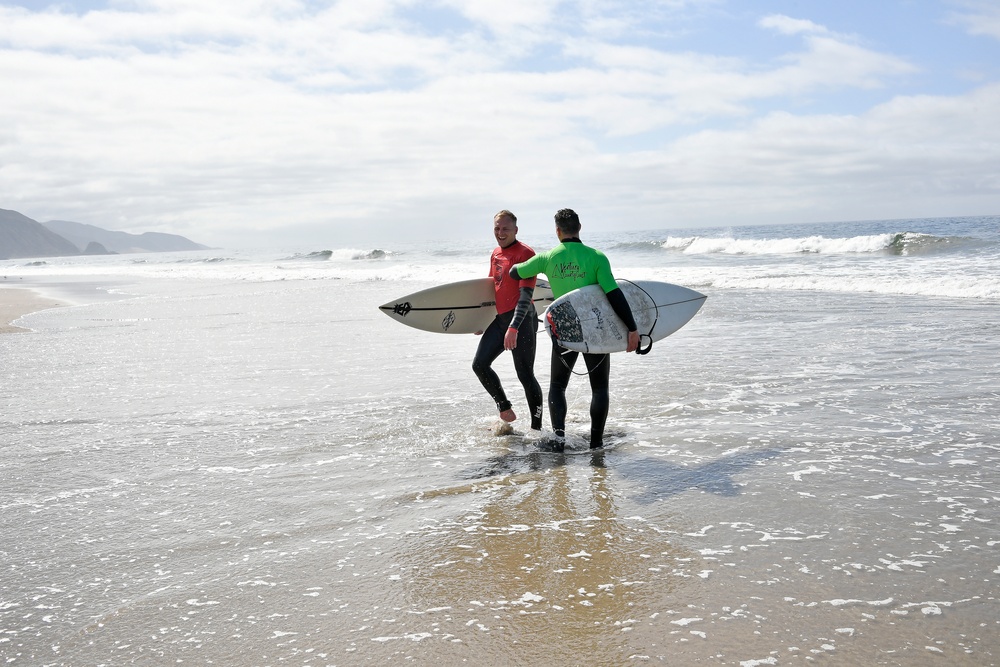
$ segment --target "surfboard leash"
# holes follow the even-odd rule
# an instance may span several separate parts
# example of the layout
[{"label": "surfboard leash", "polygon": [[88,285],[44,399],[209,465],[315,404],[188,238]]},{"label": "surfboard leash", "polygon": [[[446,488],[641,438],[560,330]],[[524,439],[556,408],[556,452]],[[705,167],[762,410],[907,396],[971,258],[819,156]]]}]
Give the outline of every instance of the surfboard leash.
[{"label": "surfboard leash", "polygon": [[[637,355],[645,355],[650,352],[653,344],[653,340],[651,335],[658,321],[658,307],[655,300],[647,291],[635,282],[623,279],[623,282],[628,282],[637,288],[645,294],[653,305],[655,315],[653,323],[649,330],[649,334],[640,334],[640,345],[635,351]],[[643,349],[641,342],[643,338],[649,338],[649,344]]]},{"label": "surfboard leash", "polygon": [[[577,351],[563,348],[565,349],[559,353],[559,357],[560,361],[571,374],[581,376],[588,375],[595,371],[608,359],[610,355],[609,353],[605,353],[599,363],[592,369],[588,368],[586,372],[577,372],[568,364],[564,357],[566,354]],[[586,355],[590,353],[582,353]]]},{"label": "surfboard leash", "polygon": [[[565,355],[572,352],[579,352],[563,347],[561,352],[559,352],[559,360],[563,365],[571,374],[581,376],[588,375],[598,368],[606,360],[602,359],[594,369],[589,369],[585,372],[577,372],[568,364],[565,358]],[[551,329],[546,326],[545,330],[549,335],[554,346],[562,347],[553,334]],[[541,318],[539,318],[537,323],[542,324]],[[605,354],[605,359],[610,355]],[[585,352],[582,354],[590,354]]]}]

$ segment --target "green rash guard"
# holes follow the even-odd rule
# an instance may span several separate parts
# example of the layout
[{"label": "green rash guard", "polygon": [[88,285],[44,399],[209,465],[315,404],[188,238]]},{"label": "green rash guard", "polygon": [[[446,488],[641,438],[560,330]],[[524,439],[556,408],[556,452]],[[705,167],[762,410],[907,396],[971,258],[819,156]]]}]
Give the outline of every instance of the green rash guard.
[{"label": "green rash guard", "polygon": [[529,278],[544,273],[548,278],[554,297],[557,298],[576,289],[593,284],[599,284],[606,294],[618,288],[609,261],[601,251],[587,246],[577,240],[568,240],[546,252],[538,254],[515,267],[520,278]]}]

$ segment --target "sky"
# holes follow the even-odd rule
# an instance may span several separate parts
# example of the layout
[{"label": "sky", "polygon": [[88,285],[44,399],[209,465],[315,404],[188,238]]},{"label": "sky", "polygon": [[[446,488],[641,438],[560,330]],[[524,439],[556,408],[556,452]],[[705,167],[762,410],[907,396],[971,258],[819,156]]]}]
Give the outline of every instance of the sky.
[{"label": "sky", "polygon": [[38,221],[71,220],[120,231],[176,233],[212,246],[324,248],[491,235],[493,213],[508,208],[518,215],[521,231],[550,230],[556,209],[574,207],[588,231],[662,229],[1000,214],[1000,0],[395,0],[122,0],[92,1],[0,0],[0,208],[16,210]]}]

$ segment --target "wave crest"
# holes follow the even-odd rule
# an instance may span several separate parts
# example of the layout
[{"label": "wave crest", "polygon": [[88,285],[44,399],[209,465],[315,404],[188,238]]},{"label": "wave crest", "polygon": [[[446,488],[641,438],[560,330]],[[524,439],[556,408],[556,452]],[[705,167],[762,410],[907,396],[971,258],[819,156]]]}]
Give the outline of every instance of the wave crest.
[{"label": "wave crest", "polygon": [[333,253],[331,250],[323,250],[321,251],[317,251],[306,253],[298,253],[290,257],[286,257],[284,261],[324,261],[330,259]]},{"label": "wave crest", "polygon": [[953,247],[956,239],[912,232],[900,232],[840,238],[829,238],[819,235],[772,239],[738,239],[730,237],[670,237],[660,245],[663,249],[682,252],[688,254],[768,255],[773,254],[854,254],[877,253],[905,255],[932,252]]},{"label": "wave crest", "polygon": [[386,259],[392,255],[392,252],[380,249],[374,249],[369,251],[358,251],[350,258],[354,260],[365,260]]},{"label": "wave crest", "polygon": [[355,260],[373,260],[386,259],[394,254],[390,251],[376,248],[367,250],[348,248],[341,249],[316,251],[307,253],[300,253],[287,258],[281,261],[323,261],[332,260],[336,261]]}]

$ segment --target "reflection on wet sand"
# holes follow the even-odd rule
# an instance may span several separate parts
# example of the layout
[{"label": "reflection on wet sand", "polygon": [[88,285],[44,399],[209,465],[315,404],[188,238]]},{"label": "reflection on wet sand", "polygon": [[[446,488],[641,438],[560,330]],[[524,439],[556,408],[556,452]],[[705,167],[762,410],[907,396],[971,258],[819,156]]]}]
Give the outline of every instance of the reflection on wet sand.
[{"label": "reflection on wet sand", "polygon": [[[532,453],[491,458],[475,475],[485,481],[464,487],[457,497],[473,506],[452,525],[435,524],[416,536],[408,558],[413,577],[408,583],[408,596],[413,609],[446,611],[436,615],[433,633],[448,636],[456,646],[443,650],[483,664],[552,664],[553,659],[564,664],[622,664],[638,652],[628,639],[633,625],[655,615],[654,603],[683,582],[670,574],[683,554],[663,527],[653,526],[639,516],[621,516],[602,454],[577,456]],[[454,488],[440,495],[456,493]]]}]

